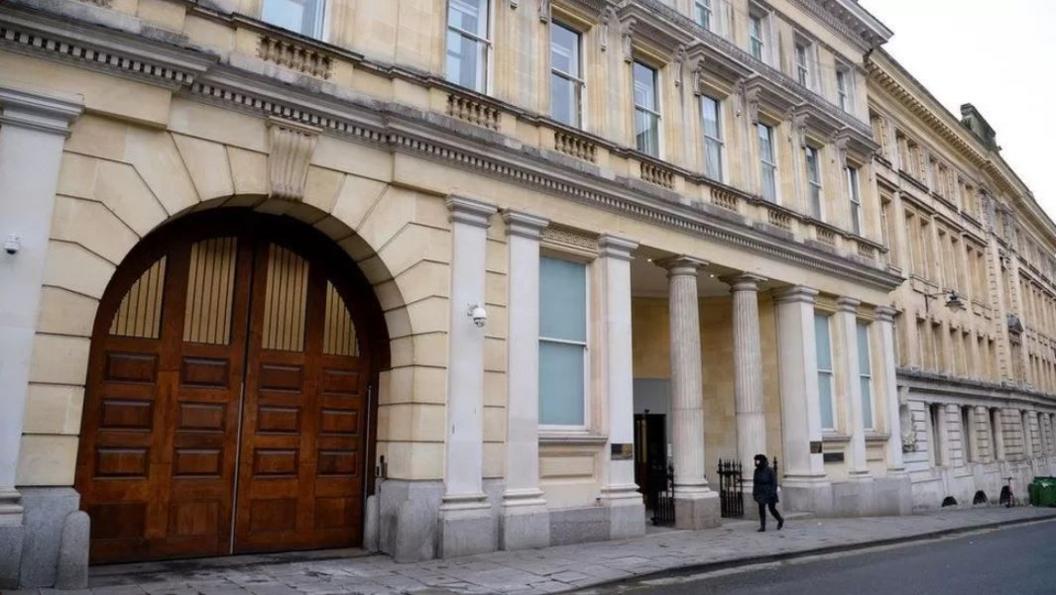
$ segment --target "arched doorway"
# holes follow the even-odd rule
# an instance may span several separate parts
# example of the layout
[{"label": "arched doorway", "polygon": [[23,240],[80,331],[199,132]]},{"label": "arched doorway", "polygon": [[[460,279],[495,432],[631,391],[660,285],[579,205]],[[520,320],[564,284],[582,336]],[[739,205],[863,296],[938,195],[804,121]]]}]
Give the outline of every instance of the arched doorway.
[{"label": "arched doorway", "polygon": [[320,233],[291,219],[231,210],[191,215],[161,228],[143,240],[117,270],[101,302],[93,331],[76,478],[83,508],[91,516],[91,559],[95,563],[359,545],[361,540],[364,499],[371,482],[375,377],[388,360],[388,343],[381,311],[369,284],[351,259]]}]

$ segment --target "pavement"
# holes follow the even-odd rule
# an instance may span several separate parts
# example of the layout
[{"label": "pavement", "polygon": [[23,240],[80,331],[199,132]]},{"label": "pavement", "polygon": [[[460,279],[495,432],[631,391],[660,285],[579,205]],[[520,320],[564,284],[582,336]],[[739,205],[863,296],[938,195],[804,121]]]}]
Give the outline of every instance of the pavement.
[{"label": "pavement", "polygon": [[794,560],[740,567],[722,571],[644,579],[622,584],[596,587],[576,593],[581,595],[787,595],[847,594],[860,595],[1034,595],[1056,593],[1056,538],[1056,521],[1050,520],[1023,525],[1016,525],[935,540],[926,540],[904,545],[870,549],[856,553],[801,557]]},{"label": "pavement", "polygon": [[117,595],[233,595],[338,594],[342,593],[447,595],[469,593],[507,593],[530,595],[570,591],[582,588],[674,572],[696,572],[829,553],[930,538],[989,527],[1056,518],[1056,509],[986,507],[961,510],[947,510],[903,517],[874,517],[841,519],[791,518],[782,531],[756,532],[757,524],[751,521],[732,522],[715,529],[699,531],[661,530],[639,538],[511,552],[496,552],[453,559],[400,564],[383,555],[356,555],[343,551],[340,557],[327,558],[325,552],[294,561],[265,556],[92,568],[88,590],[56,592],[47,589],[10,592],[18,595],[34,593],[83,593]]}]

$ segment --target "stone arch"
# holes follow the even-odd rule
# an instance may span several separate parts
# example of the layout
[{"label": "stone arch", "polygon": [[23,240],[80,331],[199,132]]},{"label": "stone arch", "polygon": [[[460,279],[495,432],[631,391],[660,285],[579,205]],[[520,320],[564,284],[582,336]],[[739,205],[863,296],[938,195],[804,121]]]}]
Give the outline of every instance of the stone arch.
[{"label": "stone arch", "polygon": [[[412,393],[424,386],[443,386],[446,363],[447,260],[450,254],[447,212],[439,198],[400,188],[356,170],[356,159],[338,161],[332,156],[339,150],[355,151],[352,146],[327,138],[330,145],[308,169],[305,193],[299,202],[268,197],[266,145],[252,139],[209,140],[169,131],[157,131],[90,115],[77,121],[64,152],[47,257],[38,326],[34,342],[26,418],[18,473],[18,485],[72,486],[92,326],[101,297],[119,265],[143,236],[190,213],[211,209],[240,208],[289,217],[304,222],[327,236],[351,257],[371,284],[384,315],[390,343],[391,369],[380,374],[379,401],[383,406],[397,394]],[[379,416],[378,453],[387,451],[388,430]],[[402,445],[415,439],[395,438],[410,466],[410,450]],[[265,124],[257,119],[246,124],[263,135]],[[442,440],[428,447],[442,452]]]}]

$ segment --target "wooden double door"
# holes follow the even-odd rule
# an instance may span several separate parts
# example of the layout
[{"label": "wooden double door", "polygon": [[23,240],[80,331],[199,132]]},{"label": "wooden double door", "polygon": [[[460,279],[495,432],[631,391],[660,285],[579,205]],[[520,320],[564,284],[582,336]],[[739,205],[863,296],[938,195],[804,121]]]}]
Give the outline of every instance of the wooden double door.
[{"label": "wooden double door", "polygon": [[347,281],[349,260],[326,255],[284,228],[255,222],[210,230],[190,227],[167,234],[121,266],[101,304],[90,359],[76,485],[91,520],[91,559],[95,563],[348,546],[360,544],[369,438],[371,358],[361,331],[368,298]]}]

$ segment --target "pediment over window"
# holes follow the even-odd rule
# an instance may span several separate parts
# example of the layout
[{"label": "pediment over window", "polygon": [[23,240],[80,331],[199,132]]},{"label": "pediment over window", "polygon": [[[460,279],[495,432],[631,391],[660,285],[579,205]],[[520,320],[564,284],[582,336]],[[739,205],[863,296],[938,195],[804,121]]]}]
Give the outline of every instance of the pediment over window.
[{"label": "pediment over window", "polygon": [[867,135],[855,129],[848,127],[843,127],[834,135],[834,142],[838,149],[841,162],[845,162],[848,157],[860,163],[865,163],[871,160],[873,154],[879,149],[879,145],[873,140],[872,135]]},{"label": "pediment over window", "polygon": [[640,47],[648,52],[673,58],[678,54],[681,48],[685,48],[694,42],[694,35],[688,31],[674,27],[655,13],[637,3],[628,3],[616,9],[616,15],[620,25],[625,59],[632,60],[633,47]]},{"label": "pediment over window", "polygon": [[793,119],[797,133],[803,137],[807,135],[822,139],[833,139],[843,127],[843,123],[826,111],[822,110],[811,104],[807,103],[796,107]]},{"label": "pediment over window", "polygon": [[711,89],[720,90],[728,94],[733,87],[751,75],[752,70],[749,66],[730,55],[705,43],[697,43],[688,48],[686,53],[689,67],[692,73],[692,90],[698,94],[704,93]]},{"label": "pediment over window", "polygon": [[751,123],[757,123],[761,112],[773,120],[781,121],[787,118],[794,107],[803,103],[803,99],[795,92],[766,77],[756,75],[744,82],[744,94]]}]

